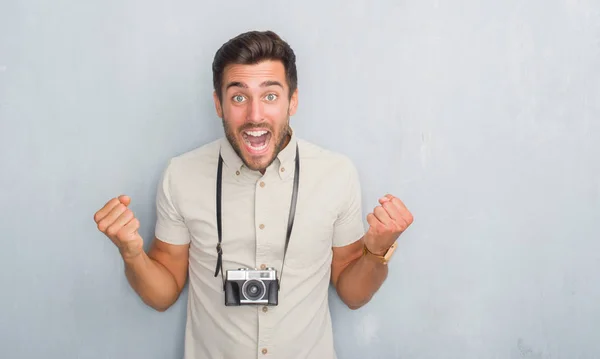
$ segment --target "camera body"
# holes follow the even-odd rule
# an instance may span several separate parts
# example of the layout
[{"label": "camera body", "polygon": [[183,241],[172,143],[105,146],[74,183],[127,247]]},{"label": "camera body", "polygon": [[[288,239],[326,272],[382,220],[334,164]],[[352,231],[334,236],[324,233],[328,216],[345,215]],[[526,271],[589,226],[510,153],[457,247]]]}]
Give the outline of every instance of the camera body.
[{"label": "camera body", "polygon": [[236,270],[227,270],[227,274],[225,284],[225,306],[255,305],[267,305],[276,306],[278,303],[278,297],[279,285],[276,274],[276,270],[272,268],[267,268],[263,270],[244,268],[240,268]]}]

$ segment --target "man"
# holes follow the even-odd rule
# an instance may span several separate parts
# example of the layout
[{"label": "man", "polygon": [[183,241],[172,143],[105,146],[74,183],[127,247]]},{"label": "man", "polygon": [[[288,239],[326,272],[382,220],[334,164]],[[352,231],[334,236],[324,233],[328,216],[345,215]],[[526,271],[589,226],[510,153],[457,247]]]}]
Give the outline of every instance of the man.
[{"label": "man", "polygon": [[[146,304],[160,311],[166,310],[177,300],[189,275],[189,292],[185,341],[185,358],[335,358],[327,289],[331,282],[348,308],[357,309],[369,301],[388,275],[387,263],[398,237],[412,222],[412,216],[400,200],[390,195],[382,197],[373,212],[366,215],[369,228],[365,233],[362,220],[360,185],[355,168],[347,158],[297,138],[289,124],[289,118],[296,112],[298,101],[295,55],[289,45],[272,32],[248,32],[230,40],[217,51],[213,64],[214,100],[216,111],[223,122],[225,137],[172,159],[165,170],[158,189],[156,235],[147,255],[143,249],[143,240],[137,231],[140,224],[128,206],[131,198],[123,195],[112,199],[95,214],[97,225],[117,246],[124,261],[127,280]],[[225,305],[224,272],[239,269],[276,270],[280,286],[276,305]],[[294,184],[297,179],[298,185],[294,201]],[[221,224],[216,220],[219,207]]]}]

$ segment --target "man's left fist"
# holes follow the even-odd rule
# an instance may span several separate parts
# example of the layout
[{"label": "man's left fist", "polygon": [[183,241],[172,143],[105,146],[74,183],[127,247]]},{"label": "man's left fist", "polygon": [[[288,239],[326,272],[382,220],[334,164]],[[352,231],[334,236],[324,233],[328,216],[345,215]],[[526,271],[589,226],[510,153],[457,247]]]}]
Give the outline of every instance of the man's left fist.
[{"label": "man's left fist", "polygon": [[380,205],[376,207],[373,212],[367,215],[367,221],[370,226],[365,236],[365,245],[370,252],[379,255],[384,255],[390,247],[397,239],[413,222],[413,217],[401,200],[389,194],[379,200]]}]

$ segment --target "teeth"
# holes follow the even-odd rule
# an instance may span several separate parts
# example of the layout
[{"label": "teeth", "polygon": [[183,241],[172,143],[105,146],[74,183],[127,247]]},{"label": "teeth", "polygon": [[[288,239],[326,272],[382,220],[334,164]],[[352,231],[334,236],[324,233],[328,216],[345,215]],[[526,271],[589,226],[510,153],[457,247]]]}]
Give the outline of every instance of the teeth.
[{"label": "teeth", "polygon": [[255,130],[243,131],[243,139],[246,144],[253,150],[251,151],[255,151],[259,152],[267,148],[269,141],[270,137],[266,137],[263,145],[257,146],[253,145],[249,139],[250,135],[251,136],[255,138],[270,134],[268,130],[260,130],[259,129]]},{"label": "teeth", "polygon": [[257,130],[255,131],[245,131],[246,134],[254,137],[258,137],[263,135],[267,133],[269,131],[263,130]]}]

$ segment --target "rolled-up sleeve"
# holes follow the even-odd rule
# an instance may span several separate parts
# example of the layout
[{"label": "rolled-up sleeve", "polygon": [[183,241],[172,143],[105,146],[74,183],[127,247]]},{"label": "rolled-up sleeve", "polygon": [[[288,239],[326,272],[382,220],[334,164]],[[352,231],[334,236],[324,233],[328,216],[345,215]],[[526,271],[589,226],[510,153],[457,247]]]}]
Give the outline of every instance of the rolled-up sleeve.
[{"label": "rolled-up sleeve", "polygon": [[333,243],[333,247],[338,247],[348,245],[358,240],[365,234],[362,212],[361,187],[359,177],[356,168],[348,158],[344,162],[344,171],[340,172],[345,174],[340,182],[345,183],[340,212],[334,226]]},{"label": "rolled-up sleeve", "polygon": [[172,172],[173,168],[171,160],[163,173],[157,189],[156,201],[157,217],[155,232],[156,237],[160,240],[167,243],[178,245],[188,244],[190,241],[190,234],[183,217],[179,212],[172,196],[172,186],[174,185],[172,179]]}]

